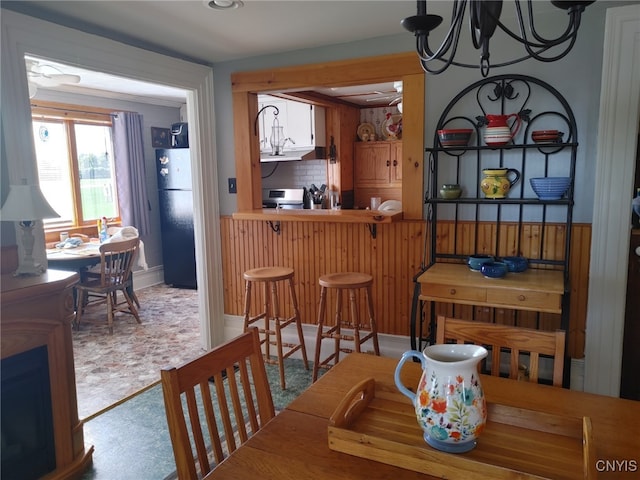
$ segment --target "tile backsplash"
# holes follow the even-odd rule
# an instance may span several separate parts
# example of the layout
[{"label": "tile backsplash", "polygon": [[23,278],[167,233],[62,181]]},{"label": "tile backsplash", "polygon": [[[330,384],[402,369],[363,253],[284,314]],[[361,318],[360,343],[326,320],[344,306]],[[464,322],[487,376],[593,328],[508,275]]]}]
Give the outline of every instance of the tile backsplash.
[{"label": "tile backsplash", "polygon": [[321,159],[317,160],[312,160],[292,161],[275,163],[275,162],[261,163],[262,175],[262,184],[263,188],[298,188],[309,187],[312,183],[319,187],[327,182],[326,171],[326,166],[327,160]]}]

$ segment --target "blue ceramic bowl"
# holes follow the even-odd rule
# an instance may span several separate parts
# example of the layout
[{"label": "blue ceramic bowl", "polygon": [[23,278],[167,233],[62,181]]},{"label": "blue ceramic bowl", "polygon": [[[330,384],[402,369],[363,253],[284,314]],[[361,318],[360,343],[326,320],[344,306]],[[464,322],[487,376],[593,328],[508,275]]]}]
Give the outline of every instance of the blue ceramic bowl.
[{"label": "blue ceramic bowl", "polygon": [[533,190],[540,200],[557,200],[561,199],[569,187],[570,185],[570,177],[540,177],[538,178],[531,178],[530,183]]},{"label": "blue ceramic bowl", "polygon": [[485,263],[494,261],[494,256],[488,255],[478,254],[480,255],[473,255],[468,257],[467,264],[472,271],[481,271],[481,266]]},{"label": "blue ceramic bowl", "polygon": [[507,273],[508,269],[506,264],[502,262],[488,262],[482,264],[481,268],[481,272],[485,277],[492,278],[500,278],[504,277]]},{"label": "blue ceramic bowl", "polygon": [[518,273],[527,270],[528,266],[528,262],[527,258],[520,256],[509,256],[502,258],[502,262],[506,264],[509,272],[513,272]]}]

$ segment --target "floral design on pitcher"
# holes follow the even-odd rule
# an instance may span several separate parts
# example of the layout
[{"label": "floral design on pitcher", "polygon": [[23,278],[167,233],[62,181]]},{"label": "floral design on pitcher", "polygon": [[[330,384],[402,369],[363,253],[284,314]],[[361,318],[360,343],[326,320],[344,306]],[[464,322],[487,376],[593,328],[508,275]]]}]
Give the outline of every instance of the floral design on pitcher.
[{"label": "floral design on pitcher", "polygon": [[422,376],[418,389],[420,393],[416,405],[416,413],[422,428],[433,438],[440,441],[461,442],[478,436],[484,427],[486,416],[486,402],[476,374],[472,374],[470,380],[466,382],[464,376],[460,375],[448,378],[447,384],[440,386],[436,372],[431,372],[429,381],[426,374]]}]

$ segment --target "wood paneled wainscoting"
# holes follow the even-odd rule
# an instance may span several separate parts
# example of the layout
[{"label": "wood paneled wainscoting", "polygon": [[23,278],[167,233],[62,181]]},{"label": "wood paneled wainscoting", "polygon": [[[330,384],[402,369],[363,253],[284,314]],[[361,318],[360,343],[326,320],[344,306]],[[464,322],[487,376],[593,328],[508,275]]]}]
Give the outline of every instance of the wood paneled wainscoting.
[{"label": "wood paneled wainscoting", "polygon": [[[221,218],[224,294],[225,314],[241,316],[243,312],[245,286],[241,273],[252,268],[277,265],[288,266],[295,270],[295,282],[298,302],[303,323],[316,324],[320,289],[318,279],[320,275],[331,272],[354,271],[369,273],[374,277],[373,297],[379,333],[410,336],[410,318],[414,276],[419,272],[424,252],[425,222],[421,220],[408,220],[378,225],[375,239],[366,224],[292,221],[280,222],[280,233],[276,233],[267,222],[256,220],[236,220],[226,216]],[[568,353],[574,358],[583,358],[584,347],[591,229],[590,225],[573,225],[570,270],[571,297],[569,343]],[[543,236],[536,225],[526,225],[521,246],[523,256],[535,257],[537,248],[563,252],[565,228],[551,224]],[[495,223],[478,227],[458,222],[459,229],[457,235],[451,231],[451,225],[443,222],[438,233],[439,241],[448,243],[453,251],[454,242],[458,244],[458,251],[470,252],[477,239],[497,234]],[[490,309],[458,306],[454,315],[493,320],[500,323],[513,323],[514,312],[506,309]],[[541,315],[538,328],[554,329],[559,327],[559,315]],[[503,225],[504,255],[510,255],[514,238],[509,225]],[[284,292],[279,292],[281,314],[290,315],[290,306]],[[263,304],[262,291],[254,288],[251,304],[256,307]],[[518,324],[525,324],[539,321],[519,313]],[[451,315],[451,305],[437,305],[438,311]],[[328,297],[329,305],[334,305],[334,298]],[[540,246],[539,238],[544,238],[544,245]]]},{"label": "wood paneled wainscoting", "polygon": [[[494,222],[457,222],[458,227],[456,232],[453,222],[439,221],[437,235],[437,252],[461,255],[469,255],[473,253],[503,256],[520,255],[533,259],[542,257],[555,260],[562,260],[565,251],[566,231],[565,224],[548,223],[544,229],[537,223],[523,224],[520,233],[516,223],[500,223],[499,230]],[[584,354],[591,236],[591,224],[572,224],[569,268],[570,300],[569,315],[569,329],[567,339],[567,354],[572,358],[583,358]],[[556,314],[519,311],[509,309],[439,303],[436,307],[436,313],[459,318],[471,318],[479,320],[546,330],[560,329],[560,315]],[[500,240],[497,252],[489,251],[495,244],[494,239],[498,234]],[[535,265],[536,268],[546,268],[542,265]]]},{"label": "wood paneled wainscoting", "polygon": [[[293,221],[280,222],[280,234],[275,233],[266,221],[240,220],[223,217],[221,221],[225,314],[242,315],[244,303],[244,283],[242,275],[245,270],[258,267],[279,265],[293,268],[299,307],[303,323],[316,324],[320,290],[318,279],[320,275],[334,272],[357,271],[371,274],[374,278],[373,297],[379,332],[397,335],[409,335],[409,318],[414,275],[419,271],[424,245],[424,221],[405,221],[388,224],[377,224],[376,239],[371,237],[367,224],[360,223],[297,222]],[[290,306],[286,301],[287,296],[283,293],[278,295],[283,303],[280,311],[290,315]],[[263,304],[261,289],[254,289],[255,298],[250,302],[254,306]],[[334,298],[328,295],[328,304],[333,312]],[[359,311],[365,312],[363,302]]]}]

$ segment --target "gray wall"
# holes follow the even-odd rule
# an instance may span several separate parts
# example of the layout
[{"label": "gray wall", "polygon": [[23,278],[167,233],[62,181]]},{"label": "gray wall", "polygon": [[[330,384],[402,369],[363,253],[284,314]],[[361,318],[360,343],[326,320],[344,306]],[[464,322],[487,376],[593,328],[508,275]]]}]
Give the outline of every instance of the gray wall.
[{"label": "gray wall", "polygon": [[48,91],[40,89],[32,101],[44,100],[77,105],[106,108],[115,111],[128,111],[143,114],[144,151],[146,163],[147,190],[149,198],[151,223],[151,234],[142,238],[144,243],[146,260],[149,267],[162,265],[161,237],[160,220],[158,208],[158,194],[155,161],[155,150],[152,146],[150,129],[151,125],[155,127],[169,128],[171,124],[180,121],[180,109],[134,102],[130,102],[84,95],[75,95],[67,93]]},{"label": "gray wall", "polygon": [[[493,69],[491,75],[514,73],[529,75],[541,79],[558,89],[573,109],[578,125],[578,136],[579,142],[576,178],[574,221],[591,223],[592,207],[591,193],[593,189],[600,91],[603,40],[606,9],[630,2],[601,1],[591,5],[583,16],[582,25],[576,45],[570,54],[558,62],[546,63],[529,60],[513,66]],[[297,65],[409,51],[414,50],[414,39],[409,33],[334,46],[285,53],[214,64],[216,119],[232,118],[232,110],[230,75],[235,72],[256,70],[282,66]],[[478,70],[451,67],[441,75],[426,75],[426,103],[425,146],[430,144],[438,117],[448,102],[463,88],[481,78]],[[235,177],[233,134],[233,122],[217,120],[216,131],[221,213],[227,215],[236,211],[236,195],[227,193],[227,177]],[[492,58],[521,56],[522,52],[513,41],[501,43],[499,38],[492,42],[491,50]],[[555,32],[559,31],[566,21],[565,14],[542,16],[540,24]],[[466,60],[470,63],[477,63],[477,55],[473,50]],[[460,49],[471,44],[463,37]]]}]

